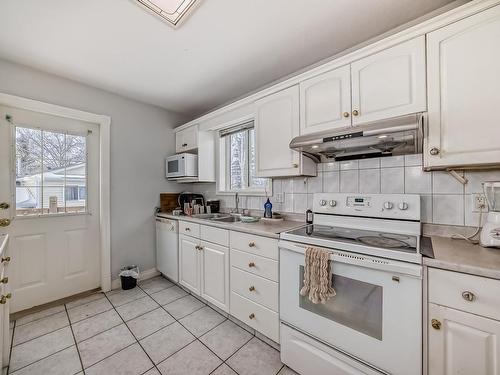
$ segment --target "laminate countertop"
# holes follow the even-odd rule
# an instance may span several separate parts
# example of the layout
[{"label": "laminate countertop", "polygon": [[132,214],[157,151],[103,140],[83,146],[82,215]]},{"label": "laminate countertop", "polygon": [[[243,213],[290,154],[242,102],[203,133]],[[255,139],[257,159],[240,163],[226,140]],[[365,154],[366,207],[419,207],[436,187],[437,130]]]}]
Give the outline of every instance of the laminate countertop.
[{"label": "laminate countertop", "polygon": [[431,238],[435,259],[424,257],[423,260],[425,266],[443,269],[497,279],[500,279],[500,248],[487,248],[472,244],[462,240],[453,239],[444,237],[432,236]]},{"label": "laminate countertop", "polygon": [[233,222],[235,223],[220,222],[212,221],[205,219],[194,218],[189,216],[175,216],[170,213],[158,213],[157,216],[164,217],[170,219],[193,222],[201,225],[205,225],[230,230],[274,238],[279,238],[279,234],[286,231],[303,226],[306,224],[300,221],[284,220],[283,221],[269,222],[260,220],[260,221],[253,223]]}]

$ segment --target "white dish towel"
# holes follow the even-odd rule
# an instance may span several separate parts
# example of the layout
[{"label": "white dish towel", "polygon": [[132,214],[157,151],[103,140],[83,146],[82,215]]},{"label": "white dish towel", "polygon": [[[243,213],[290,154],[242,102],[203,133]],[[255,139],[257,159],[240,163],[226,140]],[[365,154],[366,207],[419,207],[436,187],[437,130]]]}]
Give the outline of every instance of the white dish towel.
[{"label": "white dish towel", "polygon": [[305,267],[303,284],[304,284],[299,293],[303,296],[307,296],[312,303],[317,304],[319,303],[324,304],[332,297],[337,294],[331,285],[330,280],[330,252],[312,247],[307,247],[305,254]]}]

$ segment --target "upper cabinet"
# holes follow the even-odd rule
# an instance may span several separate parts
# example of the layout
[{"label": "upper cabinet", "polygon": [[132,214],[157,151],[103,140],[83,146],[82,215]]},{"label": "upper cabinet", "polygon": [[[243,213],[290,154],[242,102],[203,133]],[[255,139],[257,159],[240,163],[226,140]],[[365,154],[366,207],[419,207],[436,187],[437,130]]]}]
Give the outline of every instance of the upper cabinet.
[{"label": "upper cabinet", "polygon": [[255,124],[256,146],[256,158],[257,176],[262,177],[293,176],[304,175],[316,175],[316,168],[314,162],[308,158],[304,158],[300,153],[289,148],[289,143],[294,137],[299,135],[299,86],[295,85],[256,101]]},{"label": "upper cabinet", "polygon": [[176,153],[180,153],[194,150],[198,148],[198,126],[194,125],[187,128],[176,133]]},{"label": "upper cabinet", "polygon": [[309,79],[300,83],[300,134],[306,134],[326,130],[350,126],[351,122],[350,116],[351,110],[350,66],[347,65]]},{"label": "upper cabinet", "polygon": [[425,36],[421,36],[338,68],[306,80],[300,83],[300,131],[301,135],[327,130],[359,125],[373,121],[401,116],[426,110]]},{"label": "upper cabinet", "polygon": [[352,124],[357,125],[368,122],[419,112],[426,110],[426,82],[425,59],[425,37],[421,36],[351,63],[352,105]]},{"label": "upper cabinet", "polygon": [[500,128],[497,117],[493,111],[500,102],[499,90],[500,86],[500,50],[499,46],[500,36],[500,5],[454,23],[428,34],[427,41],[428,104],[429,120],[424,152],[424,167],[428,169],[458,166],[468,166],[494,164],[500,164]]}]

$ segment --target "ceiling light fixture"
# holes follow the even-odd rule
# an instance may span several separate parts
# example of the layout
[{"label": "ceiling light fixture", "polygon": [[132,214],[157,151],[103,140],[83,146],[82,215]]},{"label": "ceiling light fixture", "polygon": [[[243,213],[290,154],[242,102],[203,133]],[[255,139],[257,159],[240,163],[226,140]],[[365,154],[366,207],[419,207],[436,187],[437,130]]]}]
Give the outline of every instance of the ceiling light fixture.
[{"label": "ceiling light fixture", "polygon": [[176,27],[180,25],[181,20],[185,19],[190,12],[194,9],[196,4],[200,0],[134,0],[138,3],[149,10],[153,12],[167,22],[172,26]]}]

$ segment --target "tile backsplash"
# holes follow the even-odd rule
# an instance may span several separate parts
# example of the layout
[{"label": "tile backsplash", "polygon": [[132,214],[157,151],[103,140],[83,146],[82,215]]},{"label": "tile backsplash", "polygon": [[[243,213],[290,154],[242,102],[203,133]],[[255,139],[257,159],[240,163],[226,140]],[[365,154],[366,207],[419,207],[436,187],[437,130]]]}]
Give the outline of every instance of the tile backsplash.
[{"label": "tile backsplash", "polygon": [[[461,172],[468,180],[467,184],[463,185],[445,171],[426,172],[422,170],[422,154],[318,164],[318,175],[314,177],[301,177],[273,179],[273,195],[271,199],[274,211],[283,212],[304,213],[306,209],[312,206],[313,193],[322,192],[383,193],[411,193],[420,194],[422,198],[422,220],[425,223],[466,226],[477,226],[480,214],[473,212],[473,193],[482,193],[481,182],[488,180],[500,180],[500,170]],[[234,195],[216,196],[215,184],[193,184],[190,188],[195,192],[203,193],[207,199],[220,199],[223,208],[234,208]],[[247,208],[253,210],[262,210],[265,201],[265,197],[240,196],[240,208]]]}]

